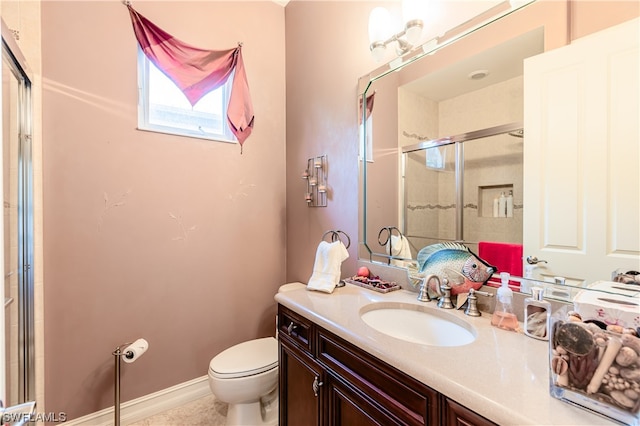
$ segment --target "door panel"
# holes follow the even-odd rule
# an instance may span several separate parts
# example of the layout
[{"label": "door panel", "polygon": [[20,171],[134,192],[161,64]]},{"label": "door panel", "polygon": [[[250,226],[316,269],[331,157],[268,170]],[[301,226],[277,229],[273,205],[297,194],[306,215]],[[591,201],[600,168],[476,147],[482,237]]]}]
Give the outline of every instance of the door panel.
[{"label": "door panel", "polygon": [[537,268],[538,278],[552,280],[553,276],[564,276],[568,283],[582,284],[610,278],[615,269],[636,270],[640,269],[640,232],[638,214],[640,201],[640,128],[638,123],[639,109],[638,23],[637,19],[576,41],[572,44],[525,60],[525,131],[524,198],[525,212],[523,240],[525,257],[534,256],[549,262]]},{"label": "door panel", "polygon": [[[321,406],[323,377],[321,368],[311,359],[306,356],[297,354],[296,350],[281,344],[279,361],[280,387],[280,424],[295,426],[299,425],[312,426],[321,424]],[[314,390],[314,383],[318,384]]]}]

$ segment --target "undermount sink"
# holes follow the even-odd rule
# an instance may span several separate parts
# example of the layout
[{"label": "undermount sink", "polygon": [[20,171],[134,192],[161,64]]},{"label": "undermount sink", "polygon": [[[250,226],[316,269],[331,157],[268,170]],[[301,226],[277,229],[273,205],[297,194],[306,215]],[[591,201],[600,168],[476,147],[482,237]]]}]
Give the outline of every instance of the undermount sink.
[{"label": "undermount sink", "polygon": [[374,303],[363,307],[360,313],[361,319],[369,326],[382,333],[395,338],[414,343],[435,346],[462,346],[473,342],[477,336],[471,325],[451,314],[439,310],[431,309],[414,304],[402,303]]}]

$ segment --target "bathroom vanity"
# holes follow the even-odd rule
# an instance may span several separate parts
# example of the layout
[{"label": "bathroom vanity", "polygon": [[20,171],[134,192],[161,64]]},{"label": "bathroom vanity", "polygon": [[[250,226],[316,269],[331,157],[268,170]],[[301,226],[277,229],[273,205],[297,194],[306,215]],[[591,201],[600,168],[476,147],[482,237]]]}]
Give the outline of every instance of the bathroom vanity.
[{"label": "bathroom vanity", "polygon": [[[504,331],[491,326],[489,314],[474,318],[465,316],[462,311],[437,309],[435,302],[425,303],[416,300],[416,293],[404,290],[383,294],[348,284],[330,294],[308,291],[305,287],[277,294],[280,353],[279,363],[280,425],[317,424],[340,424],[349,425],[372,424],[450,425],[533,424],[611,424],[608,420],[553,398],[549,394],[548,363],[548,343],[529,338],[519,333]],[[394,337],[371,327],[362,319],[363,314],[372,310],[388,308],[407,309],[434,315],[451,322],[462,325],[474,335],[471,343],[449,346],[447,340],[433,345],[415,343],[398,336]]]},{"label": "bathroom vanity", "polygon": [[315,419],[314,424],[330,424],[355,425],[382,424],[386,425],[401,424],[421,425],[426,424],[458,424],[491,425],[495,424],[486,419],[337,336],[281,305],[279,309],[280,352],[280,392],[281,424],[300,425]]}]

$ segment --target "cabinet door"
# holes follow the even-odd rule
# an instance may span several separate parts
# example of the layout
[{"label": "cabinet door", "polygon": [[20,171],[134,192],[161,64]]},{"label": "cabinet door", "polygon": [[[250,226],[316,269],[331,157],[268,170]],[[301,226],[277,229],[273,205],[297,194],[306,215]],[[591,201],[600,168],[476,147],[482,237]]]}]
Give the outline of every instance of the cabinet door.
[{"label": "cabinet door", "polygon": [[640,232],[638,214],[640,207],[640,128],[638,118],[640,114],[639,19],[633,20],[577,40],[570,45],[525,60],[524,79],[525,101],[524,178],[524,255],[537,257],[550,262],[537,269],[538,279],[559,275],[567,278],[567,283],[578,284],[609,278],[609,274],[616,269],[637,270],[640,260]]},{"label": "cabinet door", "polygon": [[450,399],[443,397],[444,403],[443,413],[444,417],[443,426],[495,426],[495,424],[483,417]]},{"label": "cabinet door", "polygon": [[327,386],[328,410],[327,417],[329,426],[364,426],[379,425],[383,426],[402,425],[403,423],[398,421],[381,410],[376,406],[370,402],[371,400],[358,392],[351,386],[347,384],[332,374],[327,374],[328,381]]},{"label": "cabinet door", "polygon": [[322,414],[321,410],[323,398],[323,371],[313,359],[293,347],[288,346],[288,342],[281,340],[280,346],[279,369],[280,426],[310,426],[322,424]]},{"label": "cabinet door", "polygon": [[406,425],[414,425],[437,424],[440,417],[439,408],[439,401],[437,392],[349,343],[325,330],[319,329],[317,340],[317,358],[322,364],[327,369],[347,383],[361,395],[367,395],[367,400],[378,407],[384,407],[384,411]]}]

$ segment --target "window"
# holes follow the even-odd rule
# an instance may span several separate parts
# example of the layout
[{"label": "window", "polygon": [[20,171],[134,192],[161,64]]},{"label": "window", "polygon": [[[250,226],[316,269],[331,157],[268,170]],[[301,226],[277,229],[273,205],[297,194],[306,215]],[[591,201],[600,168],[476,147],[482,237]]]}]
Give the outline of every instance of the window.
[{"label": "window", "polygon": [[224,85],[202,97],[196,105],[192,106],[180,89],[148,59],[146,55],[138,47],[138,69],[139,91],[138,129],[226,142],[237,142],[227,123],[227,108],[233,80],[233,72]]}]

